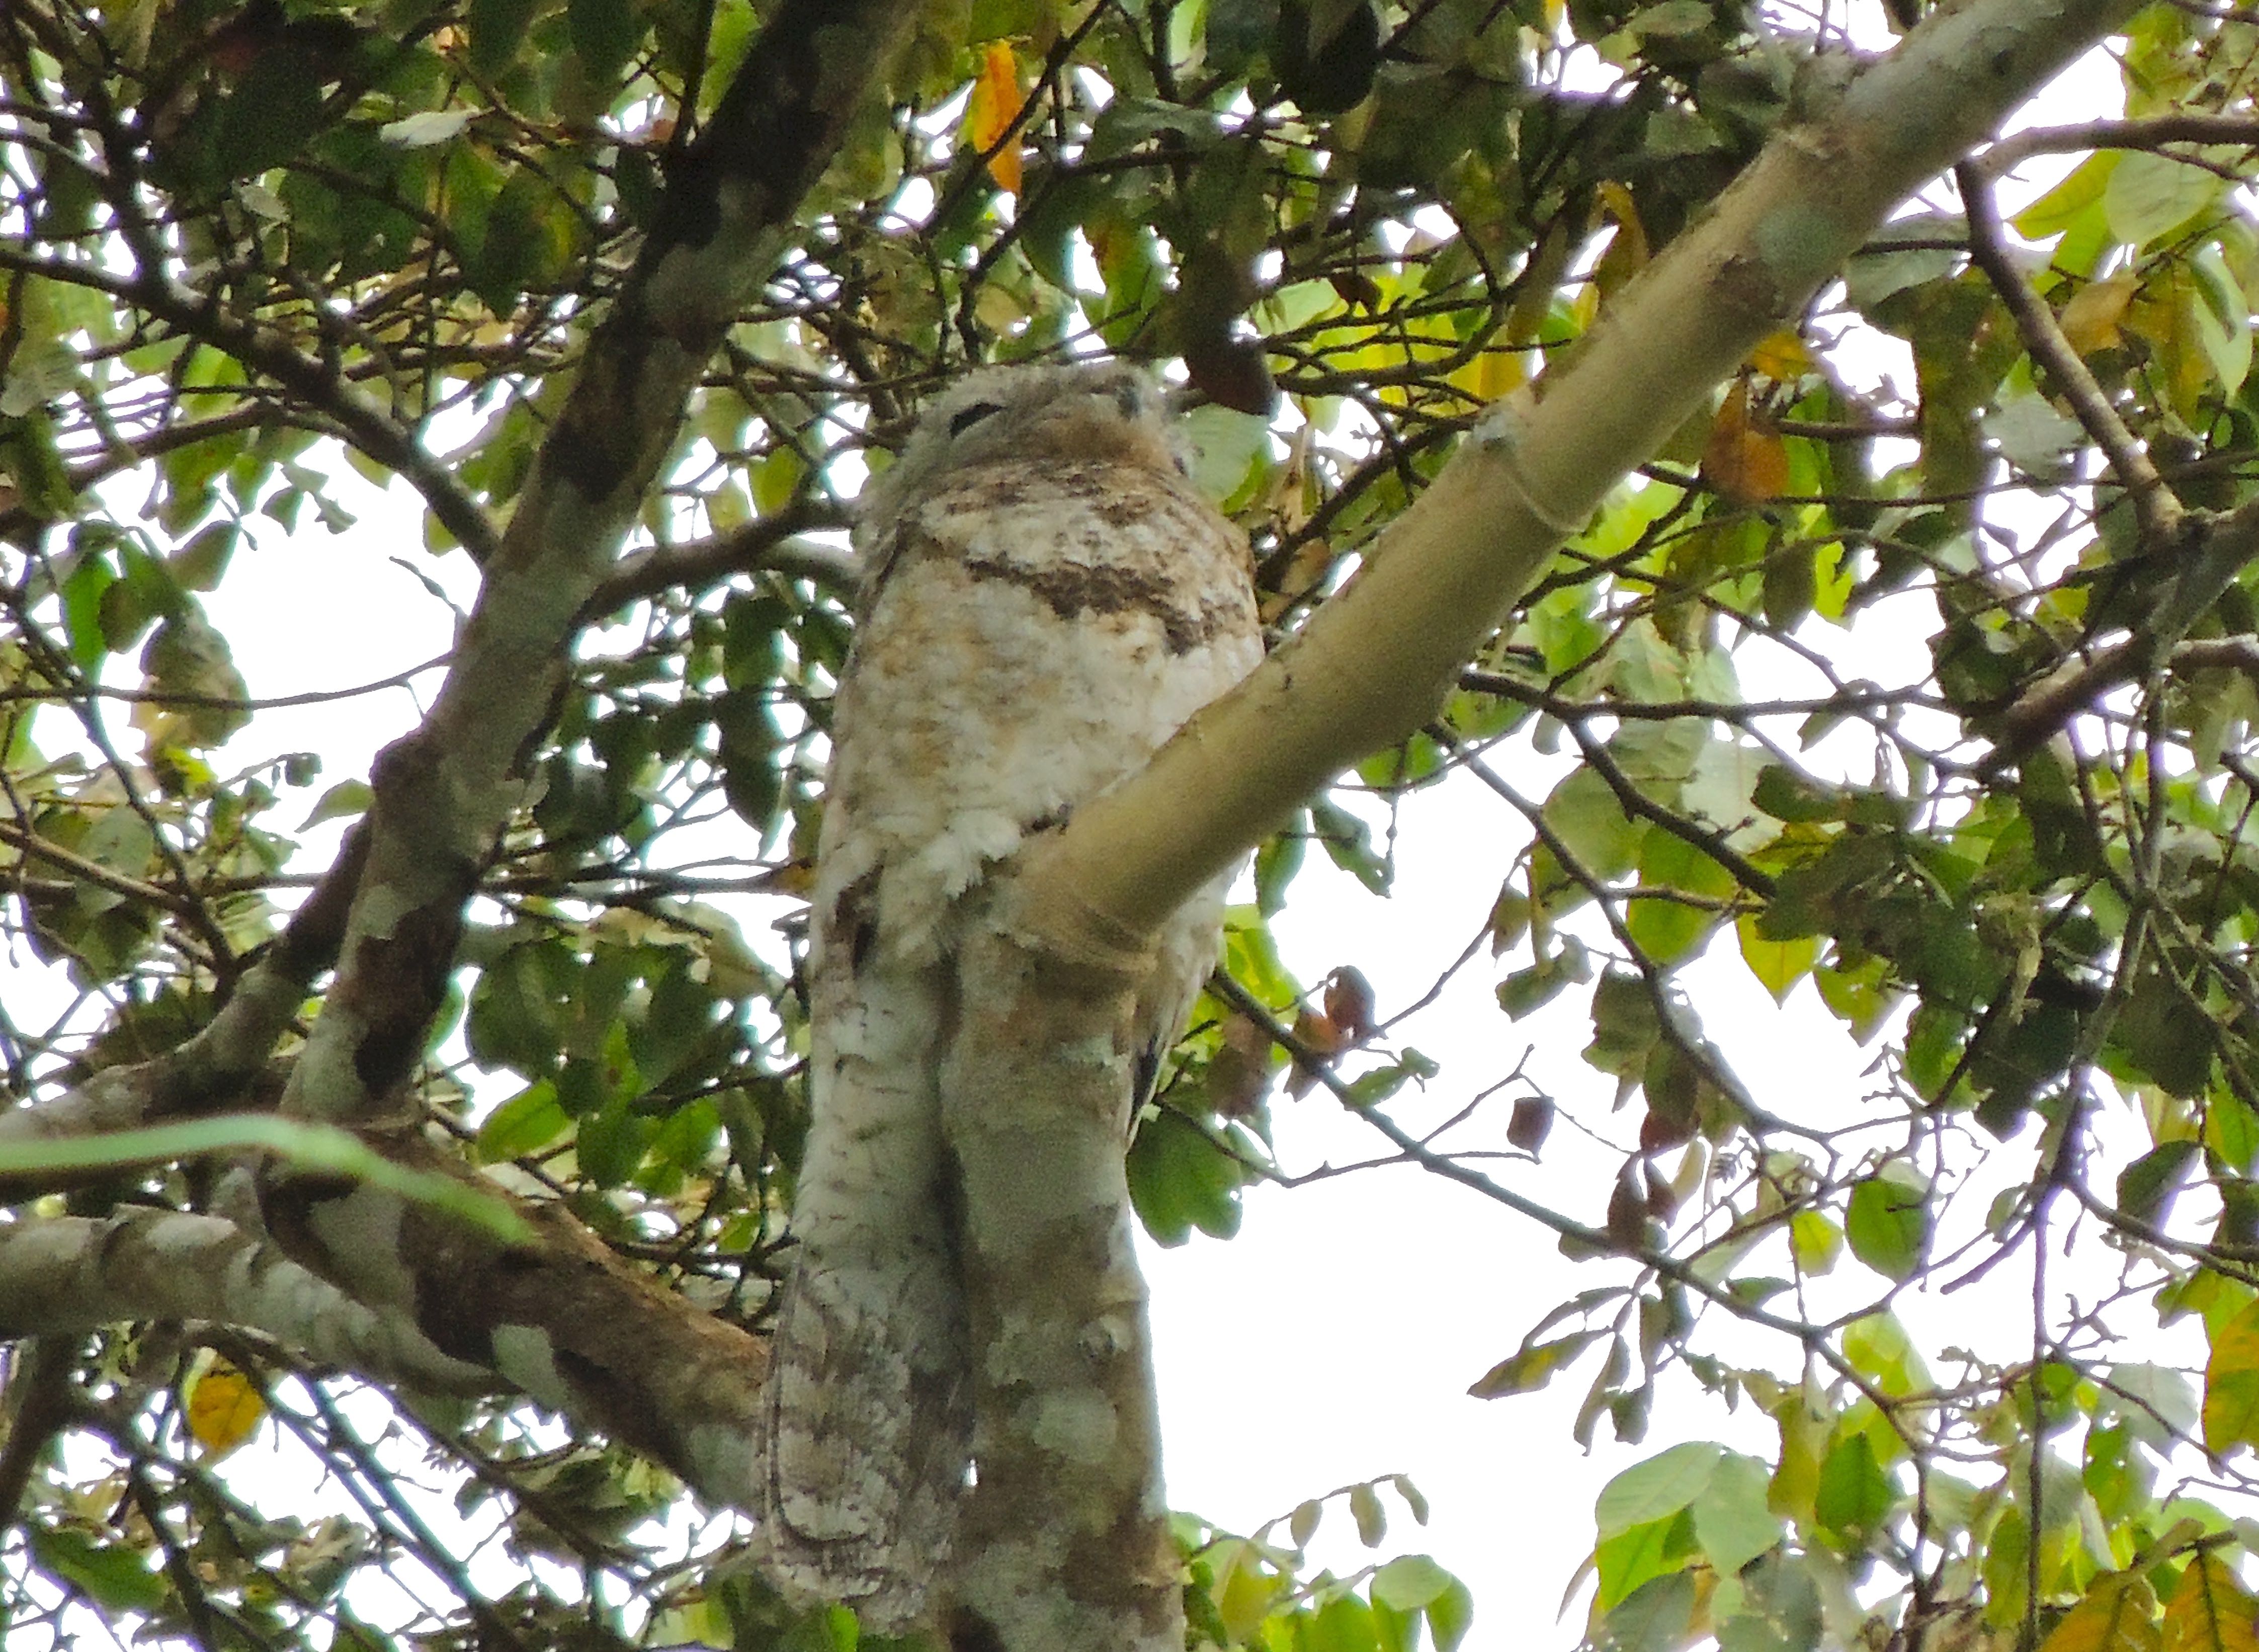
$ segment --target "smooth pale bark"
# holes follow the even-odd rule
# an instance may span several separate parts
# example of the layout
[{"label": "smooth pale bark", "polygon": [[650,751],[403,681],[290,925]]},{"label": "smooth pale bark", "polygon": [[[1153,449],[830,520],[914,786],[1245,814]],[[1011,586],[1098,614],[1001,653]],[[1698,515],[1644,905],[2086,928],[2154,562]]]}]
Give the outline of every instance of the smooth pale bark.
[{"label": "smooth pale bark", "polygon": [[1647,459],[1769,332],[1790,322],[1899,201],[1973,149],[2042,84],[2138,8],[2137,0],[1970,0],[1935,11],[1894,50],[1835,89],[1811,89],[1806,117],[1778,133],[1716,204],[1612,301],[1594,331],[1529,394],[1493,407],[1421,498],[1373,543],[1362,573],[1238,689],[1195,718],[1143,773],[1085,808],[1024,872],[1029,923],[1072,951],[1079,935],[1139,934],[1266,835],[1336,773],[1413,734],[1436,710],[1459,668],[1500,623],[1557,548],[1631,467]]},{"label": "smooth pale bark", "polygon": [[483,1236],[366,1186],[283,1213],[305,1223],[288,1248],[224,1216],[132,1207],[104,1219],[59,1217],[0,1225],[0,1339],[83,1331],[108,1323],[151,1319],[195,1321],[251,1329],[323,1364],[414,1392],[479,1394],[521,1392],[579,1424],[635,1447],[674,1472],[712,1506],[754,1506],[750,1471],[766,1350],[759,1341],[654,1283],[552,1206],[522,1207],[538,1241],[496,1257]]},{"label": "smooth pale bark", "polygon": [[404,1315],[364,1306],[224,1216],[131,1207],[106,1219],[62,1217],[0,1226],[0,1338],[82,1331],[121,1321],[165,1319],[217,1323],[255,1330],[323,1362],[424,1392],[478,1394],[501,1388],[489,1371],[446,1356]]},{"label": "smooth pale bark", "polygon": [[1652,452],[1770,331],[1789,322],[1900,199],[1970,150],[2038,86],[2136,8],[2133,0],[1973,0],[1935,13],[1888,58],[1809,95],[1805,115],[1778,134],[1713,210],[1611,303],[1604,322],[1529,395],[1490,409],[1431,487],[1375,544],[1360,577],[1245,683],[1194,719],[1143,773],[1078,811],[1064,832],[1031,848],[1000,906],[1001,929],[971,944],[948,1129],[966,1189],[965,1264],[973,1306],[978,1483],[961,1530],[952,1594],[968,1642],[1013,1652],[1172,1652],[1183,1642],[1180,1606],[1160,1541],[1162,1499],[1143,1290],[1130,1255],[1121,1156],[1112,1129],[1130,1089],[1119,1030],[1146,936],[1201,885],[1230,865],[1336,772],[1416,731],[1552,553],[1629,468]]}]

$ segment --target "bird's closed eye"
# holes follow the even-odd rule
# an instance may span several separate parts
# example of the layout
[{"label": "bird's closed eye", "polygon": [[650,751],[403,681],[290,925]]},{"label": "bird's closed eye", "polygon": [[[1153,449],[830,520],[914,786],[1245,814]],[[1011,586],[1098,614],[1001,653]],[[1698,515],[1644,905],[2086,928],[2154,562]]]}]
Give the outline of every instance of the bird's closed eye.
[{"label": "bird's closed eye", "polygon": [[949,429],[951,438],[960,436],[967,430],[982,420],[1003,410],[1001,404],[989,402],[980,402],[970,404],[956,412],[950,420]]}]

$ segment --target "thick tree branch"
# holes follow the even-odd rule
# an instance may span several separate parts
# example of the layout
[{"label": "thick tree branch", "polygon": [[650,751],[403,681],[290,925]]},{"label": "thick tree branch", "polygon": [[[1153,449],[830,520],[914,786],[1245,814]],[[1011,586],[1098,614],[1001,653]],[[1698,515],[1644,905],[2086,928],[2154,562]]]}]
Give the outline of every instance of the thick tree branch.
[{"label": "thick tree branch", "polygon": [[491,1372],[444,1354],[404,1316],[358,1303],[271,1245],[223,1217],[132,1207],[105,1219],[55,1217],[0,1226],[0,1337],[81,1333],[118,1321],[167,1319],[214,1321],[254,1329],[321,1361],[425,1392],[480,1393],[497,1388]]},{"label": "thick tree branch", "polygon": [[119,1321],[168,1319],[210,1321],[253,1330],[323,1364],[418,1392],[474,1394],[516,1391],[652,1456],[716,1505],[750,1506],[753,1434],[766,1354],[759,1341],[643,1277],[554,1206],[520,1204],[538,1243],[496,1255],[462,1226],[367,1186],[346,1188],[301,1177],[267,1201],[296,1230],[273,1243],[223,1217],[134,1207],[104,1219],[50,1218],[0,1226],[0,1338],[78,1333]]},{"label": "thick tree branch", "polygon": [[554,711],[577,623],[604,580],[673,442],[686,404],[727,328],[768,276],[795,213],[921,9],[910,0],[787,0],[765,29],[709,125],[674,165],[652,235],[590,345],[573,391],[538,456],[447,676],[423,726],[381,756],[375,769],[370,863],[351,917],[338,976],[285,1100],[286,1110],[338,1122],[363,1122],[381,1114],[422,1054],[424,1030],[444,994],[467,901],[502,825],[520,797],[524,756]]},{"label": "thick tree branch", "polygon": [[1234,693],[1194,718],[1144,772],[1081,810],[1064,832],[1037,848],[1026,870],[1027,915],[1051,950],[1087,957],[1141,936],[1343,767],[1407,736],[1432,715],[1459,667],[1502,620],[1558,542],[1588,517],[1619,477],[1654,451],[1768,331],[1792,319],[1900,199],[1973,148],[2038,86],[2134,10],[2133,0],[1976,0],[1935,11],[1888,56],[1868,66],[1820,103],[1819,113],[1778,132],[1714,207],[1619,295],[1575,352],[1527,393],[1493,408],[1422,497],[1380,537],[1358,580]]}]

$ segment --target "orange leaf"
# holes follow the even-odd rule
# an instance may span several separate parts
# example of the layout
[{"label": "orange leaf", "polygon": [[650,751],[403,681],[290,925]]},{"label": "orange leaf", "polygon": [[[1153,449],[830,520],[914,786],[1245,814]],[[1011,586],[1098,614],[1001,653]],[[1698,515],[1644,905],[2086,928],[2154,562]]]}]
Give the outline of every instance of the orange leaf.
[{"label": "orange leaf", "polygon": [[186,1397],[186,1418],[191,1436],[212,1456],[224,1456],[239,1447],[255,1432],[267,1413],[262,1393],[252,1381],[225,1359],[217,1358],[191,1381]]},{"label": "orange leaf", "polygon": [[2207,1550],[2192,1558],[2165,1606],[2163,1627],[2165,1652],[2253,1652],[2259,1648],[2259,1634],[2255,1634],[2254,1618],[2259,1606],[2243,1588],[2228,1562]]},{"label": "orange leaf", "polygon": [[[963,139],[978,153],[987,153],[1007,137],[1022,106],[1016,58],[1008,42],[999,40],[989,42],[969,99]],[[1019,143],[1008,140],[990,157],[987,165],[992,176],[1001,189],[1017,197],[1023,183],[1023,159]]]},{"label": "orange leaf", "polygon": [[2155,1599],[2147,1582],[2139,1572],[2114,1572],[2097,1577],[2083,1599],[2058,1622],[2043,1644],[2042,1652],[2159,1652],[2164,1637],[2154,1620]]},{"label": "orange leaf", "polygon": [[1737,381],[1715,418],[1700,461],[1701,474],[1736,503],[1752,503],[1779,496],[1787,490],[1788,459],[1784,438],[1751,418],[1747,382]]}]

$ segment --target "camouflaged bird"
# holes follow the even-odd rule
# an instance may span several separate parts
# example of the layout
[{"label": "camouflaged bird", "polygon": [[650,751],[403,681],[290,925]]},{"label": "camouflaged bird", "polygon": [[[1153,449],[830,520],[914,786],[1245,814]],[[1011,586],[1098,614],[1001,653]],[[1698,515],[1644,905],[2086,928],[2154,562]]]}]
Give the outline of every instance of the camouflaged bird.
[{"label": "camouflaged bird", "polygon": [[[966,1308],[953,1245],[953,1179],[942,1135],[942,1079],[958,988],[951,949],[997,891],[1023,840],[1061,825],[1076,806],[1139,767],[1186,720],[1253,668],[1262,651],[1245,538],[1187,481],[1158,386],[1125,364],[989,368],[971,374],[929,406],[896,462],[867,488],[856,538],[867,569],[862,619],[839,685],[810,919],[811,1125],[790,1218],[795,1259],[776,1325],[766,1408],[759,1546],[765,1570],[791,1598],[844,1602],[881,1633],[917,1622],[947,1549],[971,1464],[972,1406]],[[1149,1088],[1217,953],[1222,879],[1170,920],[1137,1001],[1140,1092]]]}]

